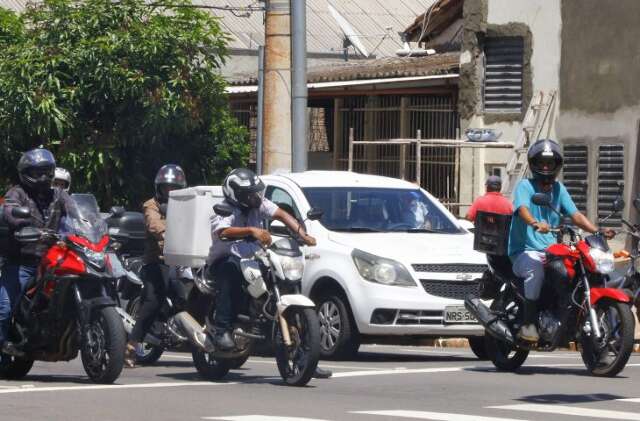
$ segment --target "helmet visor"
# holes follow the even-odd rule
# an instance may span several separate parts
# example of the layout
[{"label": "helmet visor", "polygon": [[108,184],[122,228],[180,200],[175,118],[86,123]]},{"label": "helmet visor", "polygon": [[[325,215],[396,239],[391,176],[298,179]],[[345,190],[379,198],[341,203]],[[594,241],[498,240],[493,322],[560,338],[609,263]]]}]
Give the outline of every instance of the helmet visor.
[{"label": "helmet visor", "polygon": [[559,170],[560,164],[559,160],[554,156],[543,156],[538,157],[533,161],[531,166],[533,171],[543,174],[547,175],[555,174]]}]

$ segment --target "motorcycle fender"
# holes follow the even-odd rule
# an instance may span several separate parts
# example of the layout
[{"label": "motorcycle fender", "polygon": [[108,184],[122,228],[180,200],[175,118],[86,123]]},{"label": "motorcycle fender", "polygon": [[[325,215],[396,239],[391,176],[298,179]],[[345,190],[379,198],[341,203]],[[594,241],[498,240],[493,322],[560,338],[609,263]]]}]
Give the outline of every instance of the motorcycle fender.
[{"label": "motorcycle fender", "polygon": [[305,296],[300,294],[291,294],[287,295],[282,295],[280,301],[278,305],[278,309],[281,315],[288,307],[293,306],[311,308],[315,308],[315,305],[312,300]]},{"label": "motorcycle fender", "polygon": [[627,303],[630,302],[629,296],[625,294],[622,290],[611,288],[591,288],[590,293],[590,299],[591,305],[595,305],[600,299],[605,298],[610,298],[616,301]]}]

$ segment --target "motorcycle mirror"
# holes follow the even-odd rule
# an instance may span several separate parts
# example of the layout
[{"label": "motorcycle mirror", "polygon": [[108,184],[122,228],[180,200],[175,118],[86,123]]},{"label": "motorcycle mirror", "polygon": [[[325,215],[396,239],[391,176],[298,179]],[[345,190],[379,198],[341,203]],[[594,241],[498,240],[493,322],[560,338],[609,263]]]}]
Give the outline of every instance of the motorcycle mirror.
[{"label": "motorcycle mirror", "polygon": [[321,209],[317,208],[311,208],[307,213],[307,217],[308,219],[313,221],[321,219],[324,213],[325,212]]},{"label": "motorcycle mirror", "polygon": [[112,208],[111,206],[110,212],[113,217],[119,218],[123,216],[125,212],[125,208],[121,206],[113,206]]},{"label": "motorcycle mirror", "polygon": [[29,208],[25,207],[16,207],[12,208],[11,213],[14,218],[22,219],[26,219],[31,217],[31,214]]},{"label": "motorcycle mirror", "polygon": [[548,194],[542,193],[537,193],[533,195],[532,200],[533,203],[539,206],[544,206],[546,207],[551,205],[551,199]]},{"label": "motorcycle mirror", "polygon": [[614,200],[613,205],[613,211],[615,212],[619,212],[623,210],[625,206],[625,203],[621,196],[619,196]]},{"label": "motorcycle mirror", "polygon": [[640,197],[638,197],[633,200],[633,205],[636,209],[636,210],[640,211]]},{"label": "motorcycle mirror", "polygon": [[26,244],[27,243],[33,243],[38,242],[41,236],[41,232],[39,229],[32,227],[24,227],[18,231],[14,234],[14,238],[20,243]]},{"label": "motorcycle mirror", "polygon": [[233,209],[228,204],[224,203],[218,203],[213,206],[213,209],[216,214],[223,217],[227,217],[232,215],[233,213]]}]

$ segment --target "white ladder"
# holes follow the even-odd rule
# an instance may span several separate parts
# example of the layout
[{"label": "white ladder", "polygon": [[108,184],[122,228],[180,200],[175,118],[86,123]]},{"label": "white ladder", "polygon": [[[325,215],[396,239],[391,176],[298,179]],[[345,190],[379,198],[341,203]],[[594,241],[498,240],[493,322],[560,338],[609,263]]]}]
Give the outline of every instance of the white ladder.
[{"label": "white ladder", "polygon": [[[538,93],[531,103],[524,117],[520,134],[506,168],[506,180],[503,180],[502,194],[510,198],[516,185],[526,174],[528,170],[527,153],[529,147],[532,142],[539,139],[545,126],[549,121],[549,117],[550,113],[553,108],[556,97],[556,91],[554,90],[545,95],[542,91]],[[548,123],[546,137],[549,137],[551,127]]]}]

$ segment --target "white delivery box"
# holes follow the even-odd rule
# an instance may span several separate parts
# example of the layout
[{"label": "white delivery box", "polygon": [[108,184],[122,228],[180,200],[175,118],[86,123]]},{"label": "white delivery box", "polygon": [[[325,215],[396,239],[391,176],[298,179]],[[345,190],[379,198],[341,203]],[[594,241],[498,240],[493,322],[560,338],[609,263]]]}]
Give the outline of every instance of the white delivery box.
[{"label": "white delivery box", "polygon": [[185,189],[170,191],[167,212],[167,224],[163,251],[165,263],[169,265],[176,265],[196,268],[204,266],[211,246],[210,220],[213,214],[213,206],[224,200],[221,186],[198,186]]}]

